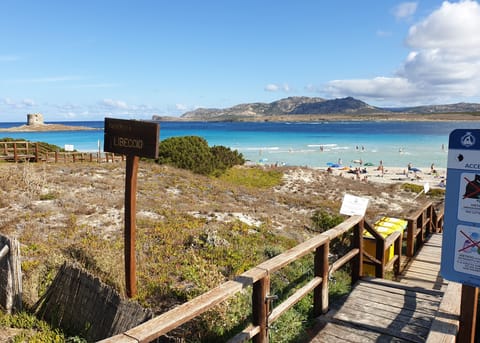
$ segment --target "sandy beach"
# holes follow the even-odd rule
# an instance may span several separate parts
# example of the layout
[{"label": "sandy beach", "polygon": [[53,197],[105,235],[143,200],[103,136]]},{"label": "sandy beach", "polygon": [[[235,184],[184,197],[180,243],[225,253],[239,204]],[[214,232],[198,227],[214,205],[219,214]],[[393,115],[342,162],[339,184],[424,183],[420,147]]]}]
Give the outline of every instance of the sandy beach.
[{"label": "sandy beach", "polygon": [[355,168],[331,168],[331,172],[335,175],[363,182],[372,182],[385,184],[400,183],[409,183],[419,185],[423,185],[428,184],[430,188],[445,188],[446,182],[446,168],[440,168],[434,167],[432,172],[431,168],[416,168],[420,171],[412,171],[408,172],[407,166],[404,168],[383,166],[383,170],[377,166],[373,167],[367,167],[357,167],[360,169],[360,173],[356,172]]}]

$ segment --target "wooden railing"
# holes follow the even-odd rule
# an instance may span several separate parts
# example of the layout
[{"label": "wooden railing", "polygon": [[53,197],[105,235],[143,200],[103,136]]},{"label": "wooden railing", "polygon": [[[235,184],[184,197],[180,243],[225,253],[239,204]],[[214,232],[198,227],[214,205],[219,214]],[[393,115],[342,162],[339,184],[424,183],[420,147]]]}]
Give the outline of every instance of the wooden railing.
[{"label": "wooden railing", "polygon": [[415,253],[423,244],[425,239],[430,233],[437,232],[441,232],[443,229],[443,222],[444,210],[442,205],[440,209],[435,208],[433,202],[427,202],[417,210],[410,214],[407,219],[408,223],[407,230],[407,244],[406,253],[407,257],[413,257]]},{"label": "wooden railing", "polygon": [[83,162],[107,162],[124,161],[126,156],[111,153],[91,152],[72,152],[66,151],[62,152],[56,151],[51,151],[46,145],[39,142],[17,141],[10,141],[8,142],[0,142],[0,160],[19,162],[27,161],[32,162],[52,162],[56,163]]},{"label": "wooden railing", "polygon": [[26,141],[11,141],[7,142],[0,142],[0,159],[17,162],[20,161],[38,161],[39,151],[39,143],[34,143]]},{"label": "wooden railing", "polygon": [[[294,305],[309,293],[313,291],[313,314],[317,316],[328,311],[328,277],[347,263],[351,263],[351,279],[353,284],[361,277],[362,271],[363,250],[362,237],[364,226],[364,218],[360,216],[353,216],[334,228],[318,235],[275,257],[266,261],[242,274],[233,280],[225,283],[209,291],[198,297],[121,334],[106,339],[101,342],[148,342],[167,333],[175,328],[210,309],[216,305],[230,298],[247,287],[252,287],[252,323],[228,342],[242,342],[252,338],[254,342],[268,342],[268,331],[269,325],[279,318],[282,314]],[[270,311],[270,278],[272,274],[296,260],[310,253],[314,253],[314,277],[282,303]],[[343,256],[331,264],[329,262],[329,245],[332,240],[353,230],[352,248]]]},{"label": "wooden railing", "polygon": [[[393,268],[395,275],[400,273],[402,250],[402,244],[403,232],[396,231],[386,237],[384,237],[375,230],[369,223],[365,221],[364,226],[366,231],[370,233],[375,240],[375,256],[370,255],[364,249],[363,253],[367,261],[375,265],[375,277],[384,278],[387,270]],[[393,247],[394,252],[393,256],[389,261],[387,252]]]},{"label": "wooden railing", "polygon": [[42,154],[42,161],[47,162],[59,163],[82,162],[106,162],[125,161],[125,156],[111,153],[87,152],[62,152],[54,151],[56,152],[49,151]]},{"label": "wooden railing", "polygon": [[[400,272],[400,264],[402,253],[402,232],[396,232],[384,238],[360,216],[353,216],[334,228],[318,235],[271,259],[266,261],[242,274],[233,280],[225,283],[209,291],[198,297],[121,334],[106,339],[101,342],[149,342],[167,333],[233,296],[247,287],[252,287],[252,323],[241,332],[227,342],[232,343],[243,342],[250,339],[254,342],[268,342],[268,326],[309,293],[313,291],[313,310],[315,317],[324,313],[328,310],[328,277],[347,263],[351,263],[351,281],[353,285],[362,275],[364,256],[375,264],[375,272],[377,277],[385,277],[385,271],[393,266],[396,274]],[[275,272],[309,253],[314,253],[314,265],[313,278],[288,298],[274,308],[270,308],[272,296],[270,292],[270,276]],[[423,206],[409,217],[409,230],[416,235],[409,235],[407,230],[407,246],[412,246],[416,239],[423,244],[423,239],[419,241],[419,234],[425,234],[428,228],[429,232],[442,230],[437,224],[443,224],[443,211],[436,211],[431,202]],[[329,257],[330,241],[350,231],[354,232],[351,247],[346,254],[330,264]],[[362,242],[364,230],[368,231],[376,240],[376,248],[375,257],[364,251]],[[393,245],[394,257],[387,262],[386,253]],[[435,221],[425,219],[436,215]]]}]

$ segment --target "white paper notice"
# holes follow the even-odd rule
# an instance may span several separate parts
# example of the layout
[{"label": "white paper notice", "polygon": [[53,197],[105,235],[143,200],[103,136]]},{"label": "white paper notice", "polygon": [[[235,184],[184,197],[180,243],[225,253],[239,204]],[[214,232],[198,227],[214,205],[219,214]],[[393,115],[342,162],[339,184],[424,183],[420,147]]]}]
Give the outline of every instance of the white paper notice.
[{"label": "white paper notice", "polygon": [[341,214],[348,215],[361,215],[361,216],[365,215],[366,210],[368,205],[369,199],[359,197],[348,194],[345,194],[340,211]]}]

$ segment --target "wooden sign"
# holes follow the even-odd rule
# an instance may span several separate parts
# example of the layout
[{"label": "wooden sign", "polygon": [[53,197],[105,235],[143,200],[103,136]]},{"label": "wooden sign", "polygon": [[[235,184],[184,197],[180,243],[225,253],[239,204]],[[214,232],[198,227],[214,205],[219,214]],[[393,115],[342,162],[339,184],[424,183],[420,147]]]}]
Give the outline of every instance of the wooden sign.
[{"label": "wooden sign", "polygon": [[124,242],[126,292],[128,297],[134,297],[137,291],[136,284],[136,260],[135,256],[136,234],[136,188],[139,157],[154,158],[158,158],[159,123],[151,122],[105,118],[104,145],[104,151],[127,155],[126,164],[125,201],[125,223]]},{"label": "wooden sign", "polygon": [[104,139],[104,151],[127,155],[131,155],[149,158],[158,158],[159,132],[159,124],[154,122],[105,118]]}]

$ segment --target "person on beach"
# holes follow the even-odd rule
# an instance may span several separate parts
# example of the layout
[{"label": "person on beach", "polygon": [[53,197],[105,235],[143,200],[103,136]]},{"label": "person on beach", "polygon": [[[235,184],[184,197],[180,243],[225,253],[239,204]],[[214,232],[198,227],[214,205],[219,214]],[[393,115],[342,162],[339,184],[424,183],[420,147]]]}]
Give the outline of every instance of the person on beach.
[{"label": "person on beach", "polygon": [[417,175],[417,172],[421,172],[421,170],[415,167],[413,167],[412,163],[410,163],[407,165],[407,169],[408,169],[406,176],[407,174],[407,178],[410,172],[413,172],[414,174],[415,179],[421,179],[421,177]]}]

